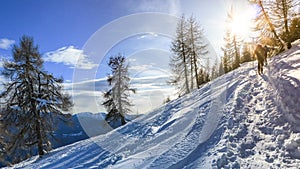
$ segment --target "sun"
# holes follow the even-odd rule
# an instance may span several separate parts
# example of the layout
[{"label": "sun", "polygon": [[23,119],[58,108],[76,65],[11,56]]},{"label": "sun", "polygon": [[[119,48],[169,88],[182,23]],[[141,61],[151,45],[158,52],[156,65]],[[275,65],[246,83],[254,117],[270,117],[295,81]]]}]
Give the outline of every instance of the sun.
[{"label": "sun", "polygon": [[233,13],[231,20],[230,25],[229,25],[233,34],[242,38],[242,39],[246,39],[250,38],[253,31],[252,32],[254,25],[255,10],[252,8],[248,8],[244,10],[235,11],[237,12]]},{"label": "sun", "polygon": [[251,24],[249,20],[245,19],[246,18],[240,15],[239,16],[235,16],[235,17],[232,23],[231,24],[232,33],[233,33],[238,36],[240,36],[244,38],[250,35],[251,28]]}]

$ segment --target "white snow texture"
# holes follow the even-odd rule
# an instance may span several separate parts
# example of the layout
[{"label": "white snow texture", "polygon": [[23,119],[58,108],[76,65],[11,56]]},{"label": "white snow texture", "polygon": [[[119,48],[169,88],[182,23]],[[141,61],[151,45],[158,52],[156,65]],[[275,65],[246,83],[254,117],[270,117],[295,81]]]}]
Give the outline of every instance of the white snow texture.
[{"label": "white snow texture", "polygon": [[256,61],[243,64],[240,68],[220,77],[189,94],[176,100],[172,101],[148,114],[144,115],[125,125],[104,135],[98,136],[85,140],[54,150],[41,158],[34,157],[12,167],[19,168],[129,168],[298,168],[300,163],[300,109],[300,41],[293,44],[293,48],[277,56],[270,58],[263,75],[257,75]]}]

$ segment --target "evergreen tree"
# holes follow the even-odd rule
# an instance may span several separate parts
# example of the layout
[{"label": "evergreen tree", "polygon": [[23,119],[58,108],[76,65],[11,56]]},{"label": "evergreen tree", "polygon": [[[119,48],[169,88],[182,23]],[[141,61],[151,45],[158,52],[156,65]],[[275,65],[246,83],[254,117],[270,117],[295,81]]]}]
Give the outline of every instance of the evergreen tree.
[{"label": "evergreen tree", "polygon": [[103,104],[106,108],[108,113],[106,119],[111,126],[115,127],[119,126],[118,121],[122,125],[126,124],[125,115],[126,114],[130,112],[130,108],[132,105],[129,100],[130,92],[131,92],[135,93],[135,89],[130,88],[130,80],[128,72],[128,64],[126,64],[126,60],[125,57],[119,54],[119,55],[112,57],[109,58],[109,60],[108,64],[111,69],[111,75],[108,76],[107,80],[109,84],[112,88],[104,93],[104,97],[105,101]]},{"label": "evergreen tree", "polygon": [[232,70],[232,66],[234,62],[234,49],[232,43],[230,32],[227,29],[224,39],[224,43],[225,43],[223,47],[220,49],[223,51],[223,55],[222,60],[224,69],[224,73],[226,73]]},{"label": "evergreen tree", "polygon": [[229,58],[225,50],[224,55],[222,58],[224,74],[225,74],[231,71],[232,69],[229,63]]},{"label": "evergreen tree", "polygon": [[233,37],[233,41],[232,41],[234,48],[234,57],[235,55],[234,59],[235,58],[232,66],[234,70],[235,69],[238,68],[240,65],[240,49],[239,45],[240,45],[237,39],[237,35],[234,34]]},{"label": "evergreen tree", "polygon": [[198,74],[199,78],[198,76],[199,80],[199,84],[202,85],[210,81],[209,73],[204,69],[202,68],[201,67]]},{"label": "evergreen tree", "polygon": [[38,47],[34,45],[32,37],[23,36],[20,40],[19,46],[13,46],[13,61],[5,61],[3,68],[2,75],[8,79],[8,82],[4,83],[4,91],[0,94],[1,98],[4,102],[0,122],[5,131],[9,136],[6,140],[5,148],[8,154],[14,157],[13,161],[18,161],[22,159],[25,152],[32,156],[33,147],[37,146],[38,153],[40,156],[44,154],[44,150],[52,148],[49,139],[56,126],[53,123],[53,117],[66,118],[69,116],[62,112],[67,111],[71,108],[72,104],[68,95],[62,93],[62,79],[56,78],[44,71],[43,70],[43,61],[38,51]]},{"label": "evergreen tree", "polygon": [[211,77],[210,75],[211,79],[212,80],[218,77],[219,76],[220,76],[219,72],[219,68],[220,64],[218,60],[217,58],[212,68],[211,73]]},{"label": "evergreen tree", "polygon": [[250,44],[246,43],[244,43],[243,48],[242,54],[241,63],[248,62],[252,60],[252,58],[250,50]]},{"label": "evergreen tree", "polygon": [[220,76],[224,74],[225,74],[225,69],[224,62],[225,64],[224,60],[224,56],[223,58],[222,56],[221,61],[219,65],[218,72],[218,76]]},{"label": "evergreen tree", "polygon": [[240,51],[241,41],[237,34],[234,31],[233,33],[233,29],[232,25],[234,21],[235,18],[233,17],[235,16],[234,11],[232,6],[231,8],[227,15],[226,26],[226,30],[224,38],[224,46],[220,49],[222,49],[224,54],[223,59],[223,64],[225,73],[229,72],[230,71],[239,67],[240,65],[241,60],[240,59]]}]

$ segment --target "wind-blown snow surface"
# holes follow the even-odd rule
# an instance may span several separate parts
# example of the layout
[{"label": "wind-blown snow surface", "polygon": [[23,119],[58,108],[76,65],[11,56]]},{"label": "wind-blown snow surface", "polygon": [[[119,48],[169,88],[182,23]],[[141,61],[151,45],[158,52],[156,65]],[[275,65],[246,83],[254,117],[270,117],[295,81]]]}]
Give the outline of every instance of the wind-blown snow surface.
[{"label": "wind-blown snow surface", "polygon": [[173,101],[156,110],[133,121],[124,126],[106,134],[85,140],[54,150],[42,158],[32,158],[13,167],[20,168],[124,168],[246,168],[296,168],[300,166],[300,137],[298,133],[300,124],[300,76],[300,42],[297,42],[292,49],[269,60],[269,64],[265,69],[264,75],[260,76],[256,74],[256,62],[243,64],[240,68],[213,81],[199,89],[179,99]]}]

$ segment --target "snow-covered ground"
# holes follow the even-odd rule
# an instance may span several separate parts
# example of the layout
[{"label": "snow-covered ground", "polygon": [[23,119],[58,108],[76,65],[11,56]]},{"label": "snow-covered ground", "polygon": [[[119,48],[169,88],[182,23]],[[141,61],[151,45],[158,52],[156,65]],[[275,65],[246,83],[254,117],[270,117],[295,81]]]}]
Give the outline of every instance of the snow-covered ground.
[{"label": "snow-covered ground", "polygon": [[42,158],[35,157],[14,166],[16,168],[223,168],[298,168],[300,164],[300,134],[296,133],[300,131],[300,40],[291,49],[269,60],[269,65],[265,68],[264,75],[259,76],[256,72],[256,62],[245,63],[240,68],[225,75],[205,85],[200,89],[167,104],[162,107],[131,122],[126,125],[106,134],[85,140],[63,147],[54,150]]}]

